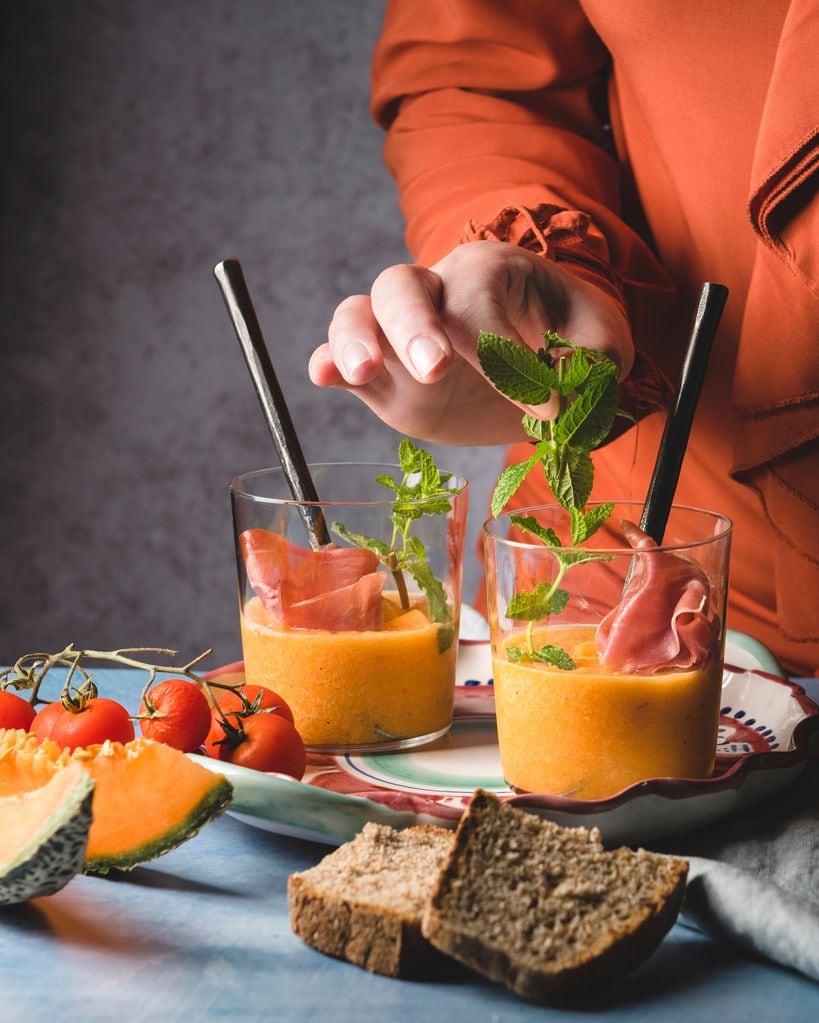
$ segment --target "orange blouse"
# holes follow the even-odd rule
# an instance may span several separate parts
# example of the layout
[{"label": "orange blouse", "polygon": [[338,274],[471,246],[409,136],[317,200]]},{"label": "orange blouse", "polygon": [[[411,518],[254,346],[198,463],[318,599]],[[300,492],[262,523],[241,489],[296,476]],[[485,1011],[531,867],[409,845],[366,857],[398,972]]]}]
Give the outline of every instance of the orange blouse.
[{"label": "orange blouse", "polygon": [[[429,266],[462,240],[497,236],[564,260],[563,268],[590,278],[625,301],[638,350],[676,381],[701,281],[720,281],[731,289],[677,493],[677,501],[720,511],[735,521],[729,625],[760,638],[790,671],[811,675],[819,664],[819,203],[819,90],[815,56],[819,49],[819,7],[810,0],[769,0],[750,9],[742,0],[634,1],[624,4],[601,0],[391,0],[373,64],[373,111],[388,131],[386,159],[398,182],[410,249],[418,261]],[[665,419],[657,412],[595,454],[597,498],[643,499]],[[544,485],[524,485],[514,501],[520,506],[550,500]],[[573,219],[555,208],[585,215]]]}]

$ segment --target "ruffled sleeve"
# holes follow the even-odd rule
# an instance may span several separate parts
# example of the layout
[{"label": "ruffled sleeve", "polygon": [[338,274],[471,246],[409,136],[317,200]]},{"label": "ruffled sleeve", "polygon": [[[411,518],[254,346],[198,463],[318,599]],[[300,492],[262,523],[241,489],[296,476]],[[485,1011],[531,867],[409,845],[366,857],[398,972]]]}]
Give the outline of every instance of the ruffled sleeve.
[{"label": "ruffled sleeve", "polygon": [[387,130],[386,161],[397,182],[407,226],[407,245],[417,261],[430,266],[463,240],[493,236],[527,245],[533,238],[547,257],[562,258],[568,270],[593,281],[610,295],[621,299],[622,285],[635,284],[670,291],[670,282],[646,245],[621,218],[620,173],[607,116],[608,54],[575,0],[557,0],[539,5],[528,0],[411,0],[391,0],[373,62],[373,114]]},{"label": "ruffled sleeve", "polygon": [[507,206],[486,226],[472,219],[467,222],[461,242],[490,239],[510,243],[559,262],[570,263],[573,272],[601,288],[619,303],[623,303],[622,285],[617,273],[605,259],[598,256],[588,242],[591,219],[587,214],[544,203],[533,209],[523,206]]}]

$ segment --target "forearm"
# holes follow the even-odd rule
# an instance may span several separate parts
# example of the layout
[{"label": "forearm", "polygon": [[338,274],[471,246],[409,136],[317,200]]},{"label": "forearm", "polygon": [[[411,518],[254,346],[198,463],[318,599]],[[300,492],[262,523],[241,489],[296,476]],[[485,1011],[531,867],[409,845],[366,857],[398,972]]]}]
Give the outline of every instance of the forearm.
[{"label": "forearm", "polygon": [[[585,213],[585,237],[550,238],[550,245],[582,244],[594,258],[612,263],[608,237],[619,230],[619,169],[608,147],[604,108],[607,55],[575,4],[485,4],[473,1],[435,7],[436,16],[422,20],[423,4],[391,3],[373,65],[375,114],[388,130],[385,158],[397,182],[407,225],[407,243],[418,261],[427,266],[512,206],[536,213],[544,204]],[[541,227],[548,231],[548,218],[541,216]]]}]

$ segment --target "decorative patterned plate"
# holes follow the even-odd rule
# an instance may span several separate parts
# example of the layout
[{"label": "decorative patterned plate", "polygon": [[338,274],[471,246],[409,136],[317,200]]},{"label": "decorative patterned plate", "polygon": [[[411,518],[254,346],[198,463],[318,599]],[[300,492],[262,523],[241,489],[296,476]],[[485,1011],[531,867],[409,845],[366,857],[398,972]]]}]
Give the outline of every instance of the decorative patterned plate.
[{"label": "decorative patterned plate", "polygon": [[[371,820],[401,828],[421,822],[454,827],[476,786],[496,792],[516,805],[565,825],[598,826],[607,842],[646,842],[693,830],[764,798],[790,783],[804,767],[813,738],[819,737],[819,708],[806,696],[802,688],[776,675],[777,666],[766,649],[746,635],[730,632],[727,646],[716,770],[709,780],[655,779],[636,784],[605,800],[589,801],[538,794],[517,795],[504,783],[497,746],[489,648],[485,641],[461,639],[454,721],[449,735],[427,746],[405,752],[313,758],[303,782],[219,763],[235,787],[231,814],[251,825],[282,834],[333,844],[348,840]],[[240,662],[212,673],[240,677]],[[212,759],[194,757],[207,768],[218,769]]]}]

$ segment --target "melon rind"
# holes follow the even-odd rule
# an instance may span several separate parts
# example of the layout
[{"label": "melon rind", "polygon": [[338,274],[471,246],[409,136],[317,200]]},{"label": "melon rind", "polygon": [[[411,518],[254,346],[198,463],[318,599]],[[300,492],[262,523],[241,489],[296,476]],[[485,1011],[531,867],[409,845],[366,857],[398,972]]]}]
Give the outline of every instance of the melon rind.
[{"label": "melon rind", "polygon": [[195,808],[174,828],[163,833],[157,840],[117,855],[91,857],[86,859],[83,869],[84,873],[104,874],[113,869],[128,870],[163,855],[196,835],[203,826],[218,816],[226,809],[232,798],[233,787],[223,776],[217,776],[217,782]]},{"label": "melon rind", "polygon": [[[46,822],[2,869],[0,876],[0,906],[14,905],[37,897],[51,895],[58,891],[83,870],[88,837],[92,821],[92,803],[95,784],[89,774],[79,769],[70,788]],[[42,790],[35,790],[20,796],[10,796],[0,799],[0,823],[5,813],[18,813],[22,802],[37,800],[41,791],[45,794],[46,785]],[[58,781],[56,776],[49,785]]]},{"label": "melon rind", "polygon": [[[165,767],[165,778],[173,778],[176,756],[186,768],[193,765],[183,753],[144,737],[139,737],[126,744],[107,742],[86,749],[62,750],[49,739],[41,740],[21,730],[0,730],[0,794],[16,794],[36,789],[73,764],[80,766],[94,781],[95,761],[99,758],[102,763],[109,758],[120,763],[162,750],[169,762]],[[99,837],[98,829],[107,819],[105,811],[106,793],[111,791],[111,779],[97,777],[96,829],[92,827],[83,872],[104,874],[113,869],[128,870],[170,851],[198,833],[204,825],[224,811],[232,798],[232,786],[226,778],[197,765],[196,769],[208,777],[208,784],[198,801],[194,802],[168,828],[139,843],[115,850],[94,849]],[[144,815],[147,820],[151,819],[151,800],[135,798],[130,805],[131,815]],[[127,786],[127,770],[117,781],[117,786]]]}]

